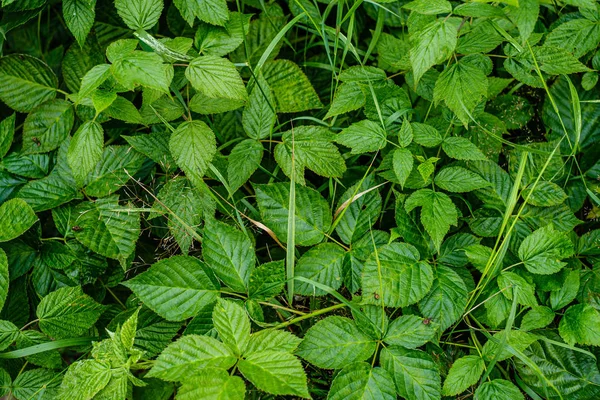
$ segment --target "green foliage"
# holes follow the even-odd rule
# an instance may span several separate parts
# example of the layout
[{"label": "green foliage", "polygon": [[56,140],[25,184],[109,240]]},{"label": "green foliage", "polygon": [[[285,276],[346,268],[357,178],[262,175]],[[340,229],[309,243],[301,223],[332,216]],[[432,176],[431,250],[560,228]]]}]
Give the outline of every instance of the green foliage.
[{"label": "green foliage", "polygon": [[101,0],[0,0],[0,397],[26,399],[164,400],[290,398],[346,400],[439,400],[443,398],[589,400],[600,398],[600,373],[597,362],[600,319],[600,101],[597,88],[600,65],[600,2],[596,0],[413,1]]}]

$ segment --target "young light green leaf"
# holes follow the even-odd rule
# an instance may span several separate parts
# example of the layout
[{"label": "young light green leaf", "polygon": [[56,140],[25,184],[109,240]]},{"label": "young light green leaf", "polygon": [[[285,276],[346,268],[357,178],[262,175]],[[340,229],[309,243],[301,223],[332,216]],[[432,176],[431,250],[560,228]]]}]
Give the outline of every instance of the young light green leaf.
[{"label": "young light green leaf", "polygon": [[28,230],[38,219],[38,218],[32,208],[22,199],[12,199],[3,203],[0,207],[0,242],[5,242],[17,238]]},{"label": "young light green leaf", "polygon": [[429,15],[446,14],[452,12],[452,6],[450,2],[446,0],[415,0],[403,5],[403,8],[422,14]]},{"label": "young light green leaf", "polygon": [[68,338],[81,335],[96,322],[105,308],[83,292],[80,286],[74,287],[66,287],[57,290],[44,297],[38,306],[36,313],[39,320],[40,329],[45,333],[52,337],[59,338]]},{"label": "young light green leaf", "polygon": [[319,321],[308,330],[304,338],[297,351],[297,354],[309,362],[321,368],[332,369],[338,369],[355,362],[361,361],[365,360],[371,356],[375,350],[376,345],[374,340],[359,330],[354,322],[350,319],[336,316],[332,316]]},{"label": "young light green leaf", "polygon": [[512,300],[515,295],[517,303],[526,306],[532,307],[537,306],[537,302],[534,291],[534,286],[528,282],[522,277],[514,272],[503,271],[498,278],[498,286],[504,295],[508,300]]},{"label": "young light green leaf", "polygon": [[476,384],[485,368],[484,360],[481,357],[473,355],[469,355],[458,359],[453,363],[444,382],[442,392],[444,396],[454,396],[463,392],[475,384]]},{"label": "young light green leaf", "polygon": [[244,354],[247,355],[258,353],[265,351],[277,351],[293,353],[301,342],[302,340],[289,332],[281,330],[269,329],[263,329],[265,330],[258,331],[252,334],[249,341]]},{"label": "young light green leaf", "polygon": [[[136,50],[122,55],[118,58],[114,60],[110,70],[115,79],[122,85],[129,90],[134,90],[136,87],[141,86],[159,91],[166,94],[170,94],[170,85],[174,75],[173,65],[168,64],[164,64],[161,56],[156,53],[141,51]],[[137,1],[149,1],[147,0],[134,0]]]},{"label": "young light green leaf", "polygon": [[430,125],[422,123],[410,123],[412,130],[414,142],[421,145],[425,147],[435,147],[439,145],[443,141],[442,137],[439,132],[436,128]]},{"label": "young light green leaf", "polygon": [[68,369],[62,382],[58,398],[60,400],[86,400],[92,398],[108,384],[111,378],[111,366],[107,362],[88,359],[89,360],[77,361]]},{"label": "young light green leaf", "polygon": [[208,336],[192,335],[186,335],[169,345],[158,357],[153,367],[145,377],[153,377],[168,381],[185,381],[190,378],[190,371],[197,371],[207,368],[219,368],[228,369],[236,363],[236,358],[227,345],[225,347],[222,342]]},{"label": "young light green leaf", "polygon": [[186,256],[176,256],[159,261],[154,264],[145,272],[121,284],[132,290],[141,299],[143,303],[165,319],[173,321],[180,321],[195,316],[207,305],[215,302],[218,296],[220,287],[209,268],[197,258]]}]

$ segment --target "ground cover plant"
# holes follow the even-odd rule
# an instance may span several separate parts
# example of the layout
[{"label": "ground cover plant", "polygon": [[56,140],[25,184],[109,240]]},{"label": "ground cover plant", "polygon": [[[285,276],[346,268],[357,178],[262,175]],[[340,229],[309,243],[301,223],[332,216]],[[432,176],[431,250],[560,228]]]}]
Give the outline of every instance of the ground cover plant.
[{"label": "ground cover plant", "polygon": [[132,399],[155,400],[314,398],[319,399],[600,399],[600,181],[600,91],[597,84],[600,65],[600,4],[594,0],[513,0],[499,1],[289,0],[0,0],[0,396],[19,399]]}]

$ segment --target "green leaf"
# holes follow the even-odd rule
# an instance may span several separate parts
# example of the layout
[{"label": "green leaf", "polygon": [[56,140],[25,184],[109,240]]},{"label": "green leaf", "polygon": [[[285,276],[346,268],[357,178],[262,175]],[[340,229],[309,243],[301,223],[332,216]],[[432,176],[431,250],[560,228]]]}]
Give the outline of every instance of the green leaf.
[{"label": "green leaf", "polygon": [[[346,210],[338,212],[339,214],[335,231],[343,242],[349,244],[359,241],[372,228],[381,212],[382,204],[381,196],[375,186],[375,180],[372,175],[359,182],[358,182],[346,190],[338,200],[337,210]],[[369,246],[372,247],[371,238],[369,234]]]},{"label": "green leaf", "polygon": [[[323,243],[312,248],[302,255],[295,265],[295,275],[307,278],[318,283],[325,285],[337,290],[342,285],[342,273],[343,261],[346,254],[344,250],[338,245],[331,243]],[[325,291],[310,284],[303,282],[298,282],[296,288],[296,293],[304,295],[309,295],[322,296],[327,294]]]},{"label": "green leaf", "polygon": [[476,384],[485,368],[484,360],[480,356],[469,355],[458,359],[453,363],[444,382],[442,394],[445,396],[452,396],[460,394],[475,384]]},{"label": "green leaf", "polygon": [[104,132],[101,125],[97,122],[93,121],[88,121],[81,125],[73,137],[70,144],[67,155],[67,160],[76,182],[81,185],[88,175],[102,158],[104,143]]},{"label": "green leaf", "polygon": [[560,336],[570,345],[578,344],[600,346],[600,332],[597,330],[600,325],[600,313],[593,307],[587,304],[577,304],[568,308],[560,322],[559,327]]},{"label": "green leaf", "polygon": [[579,58],[590,51],[596,48],[600,38],[600,26],[596,22],[585,19],[575,19],[571,20],[567,20],[554,28],[547,36],[544,45],[556,48],[561,48],[571,53],[577,58]]},{"label": "green leaf", "polygon": [[[295,226],[295,244],[301,246],[312,246],[322,241],[332,222],[331,212],[325,199],[316,190],[297,185],[296,189]],[[281,241],[285,241],[288,229],[289,183],[276,183],[267,185],[254,185],[258,205],[263,221],[275,234]]]},{"label": "green leaf", "polygon": [[22,199],[13,199],[5,202],[0,206],[0,242],[5,242],[17,238],[28,230],[38,219],[32,208]]},{"label": "green leaf", "polygon": [[[0,311],[3,308],[8,296],[9,288],[9,262],[5,251],[0,248]],[[4,326],[0,323],[0,347],[2,347],[4,333],[2,333]]]},{"label": "green leaf", "polygon": [[413,349],[421,346],[433,339],[439,326],[435,323],[415,315],[404,315],[397,318],[391,322],[383,340],[387,344],[395,346],[401,346],[406,348]]},{"label": "green leaf", "polygon": [[427,353],[417,350],[411,350],[396,346],[392,346],[381,349],[380,362],[382,367],[389,372],[395,382],[397,391],[400,396],[409,399],[422,400],[439,399],[441,396],[441,380],[438,366]]},{"label": "green leaf", "polygon": [[119,339],[125,349],[130,350],[133,348],[135,342],[135,338],[138,325],[138,320],[140,308],[137,308],[134,312],[123,324],[121,327],[120,335]]},{"label": "green leaf", "polygon": [[545,181],[539,181],[535,186],[531,185],[526,188],[522,191],[521,196],[526,199],[527,203],[536,206],[547,207],[559,205],[565,201],[568,196],[562,188],[553,182]]},{"label": "green leaf", "polygon": [[247,355],[258,353],[265,351],[279,351],[293,353],[301,342],[302,340],[289,332],[281,330],[269,329],[265,329],[252,334],[249,341],[244,354]]},{"label": "green leaf", "polygon": [[274,261],[263,264],[254,269],[251,273],[248,288],[248,293],[251,298],[258,301],[264,301],[274,297],[280,293],[285,283],[284,264],[283,260],[279,261]]},{"label": "green leaf", "polygon": [[517,27],[520,34],[520,42],[525,43],[531,35],[538,19],[540,6],[538,0],[519,0],[516,5],[511,5],[507,6],[507,14]]},{"label": "green leaf", "polygon": [[524,396],[514,384],[508,381],[501,379],[496,379],[489,382],[486,382],[479,386],[475,392],[474,400],[487,400],[492,399],[515,400],[524,400]]},{"label": "green leaf", "polygon": [[405,183],[413,169],[414,161],[412,153],[407,149],[399,148],[394,150],[393,159],[393,169],[400,184],[403,189]]},{"label": "green leaf", "polygon": [[379,367],[373,368],[367,363],[360,362],[352,364],[346,367],[337,374],[332,382],[330,391],[328,395],[328,399],[333,400],[353,400],[357,399],[372,400],[393,400],[397,399],[396,392],[392,378],[387,371]]},{"label": "green leaf", "polygon": [[405,208],[408,213],[417,207],[422,207],[420,219],[422,224],[433,240],[436,247],[439,248],[444,237],[448,232],[451,224],[456,226],[458,217],[457,209],[452,201],[446,194],[439,192],[435,192],[430,189],[420,189],[412,194],[405,202]]},{"label": "green leaf", "polygon": [[443,100],[448,107],[452,110],[465,126],[469,125],[470,119],[470,115],[478,104],[487,96],[487,80],[484,72],[474,64],[469,62],[463,61],[455,64],[441,73],[435,85],[434,94],[434,100],[437,104]]},{"label": "green leaf", "polygon": [[419,309],[423,315],[439,325],[442,331],[450,327],[455,322],[461,318],[465,310],[468,293],[465,283],[459,275],[452,269],[443,265],[439,265],[434,272],[434,280],[430,291],[419,303]]},{"label": "green leaf", "polygon": [[[129,90],[134,90],[136,87],[141,86],[159,91],[166,94],[170,94],[170,86],[174,73],[173,66],[168,64],[163,64],[163,59],[156,53],[140,51],[134,51],[129,53],[123,54],[114,60],[110,70],[115,79],[122,85]],[[153,0],[133,0],[136,1],[155,1]]]},{"label": "green leaf", "polygon": [[414,77],[414,86],[418,84],[421,78],[432,66],[442,63],[452,55],[457,43],[457,34],[456,27],[451,23],[443,19],[438,19],[417,30],[410,35],[410,41],[411,45],[410,56]]},{"label": "green leaf", "polygon": [[551,75],[571,74],[581,72],[592,71],[583,64],[568,51],[564,48],[545,45],[541,47],[534,47],[533,52],[539,64],[539,68],[543,71]]},{"label": "green leaf", "polygon": [[216,153],[216,140],[213,132],[207,124],[201,121],[191,121],[182,123],[171,136],[169,145],[172,154],[177,164],[186,174],[191,181],[197,185],[202,179],[209,165]]},{"label": "green leaf", "polygon": [[63,100],[55,99],[42,104],[33,110],[26,118],[23,129],[23,150],[27,153],[43,153],[57,149],[60,145],[69,134],[74,124],[74,115],[73,108],[71,103]]},{"label": "green leaf", "polygon": [[170,344],[158,357],[153,367],[146,376],[158,378],[168,381],[184,381],[190,376],[190,371],[213,367],[228,369],[236,363],[236,359],[230,349],[222,343],[213,338],[207,336],[191,335],[187,335]]},{"label": "green leaf", "polygon": [[435,147],[442,143],[443,139],[437,129],[430,125],[421,123],[411,123],[410,125],[413,131],[413,136],[414,142],[421,145],[425,147]]},{"label": "green leaf", "polygon": [[512,300],[515,293],[516,295],[516,300],[518,304],[532,307],[537,306],[537,301],[534,292],[534,286],[528,282],[521,276],[513,272],[508,272],[506,271],[501,273],[498,279],[498,286],[507,299]]},{"label": "green leaf", "polygon": [[337,316],[332,316],[324,319],[313,325],[307,332],[296,353],[303,358],[312,364],[320,368],[331,369],[338,369],[355,362],[366,360],[374,353],[376,346],[375,341],[358,329],[355,323],[350,319]]},{"label": "green leaf", "polygon": [[104,256],[118,260],[122,266],[135,250],[135,245],[140,233],[140,218],[139,213],[127,211],[124,207],[119,206],[117,196],[110,196],[97,200],[92,203],[82,203],[74,210],[78,214],[74,222],[79,228],[73,230],[75,238],[81,243],[95,252]]},{"label": "green leaf", "polygon": [[[295,163],[296,171],[303,172],[304,168],[308,168],[320,176],[329,177],[341,177],[346,170],[345,162],[336,146],[332,143],[334,136],[327,128],[316,126],[300,126],[289,131],[284,132],[282,136],[283,143],[277,145],[275,149],[275,157],[284,172],[289,176],[293,173],[291,160],[293,155],[295,158]],[[304,183],[304,176],[301,172],[295,181],[299,183]]]},{"label": "green leaf", "polygon": [[245,310],[242,306],[231,301],[218,298],[213,311],[213,318],[214,326],[219,334],[219,338],[223,341],[225,345],[229,346],[237,356],[243,355],[250,338],[250,322]]},{"label": "green leaf", "polygon": [[98,319],[104,310],[104,306],[96,302],[90,297],[83,292],[80,286],[74,287],[67,287],[56,290],[43,298],[37,308],[36,314],[39,320],[40,329],[45,333],[52,337],[59,338],[67,338],[75,336],[79,336],[86,332]]},{"label": "green leaf", "polygon": [[143,134],[135,136],[123,136],[124,139],[137,151],[145,155],[153,161],[160,165],[165,171],[171,171],[177,168],[175,161],[170,152],[169,147],[170,133],[157,131],[147,134]]},{"label": "green leaf", "polygon": [[258,169],[263,158],[264,149],[263,145],[259,141],[251,139],[247,139],[237,144],[233,149],[232,149],[228,159],[228,168],[227,166],[228,180],[232,191],[235,191],[248,181],[253,174]]},{"label": "green leaf", "polygon": [[[597,366],[595,357],[579,351],[570,349],[559,343],[554,344],[541,340],[532,344],[524,351],[524,355],[529,358],[530,362],[539,368],[539,372],[517,359],[515,361],[517,372],[522,381],[537,392],[543,398],[555,399],[564,398],[583,399],[596,397],[599,392],[597,385],[600,381],[600,373]],[[540,372],[546,379],[540,379]],[[558,341],[558,336],[553,336]],[[555,387],[559,392],[555,392]]]},{"label": "green leaf", "polygon": [[447,191],[459,193],[468,192],[490,186],[492,185],[479,175],[472,172],[462,167],[446,167],[436,174],[435,181],[436,185]]},{"label": "green leaf", "polygon": [[212,400],[233,400],[245,398],[245,385],[243,380],[237,376],[230,376],[226,370],[217,368],[206,368],[199,371],[196,371],[192,377],[185,379],[183,384],[178,390],[176,399],[181,400],[195,400],[199,399]]},{"label": "green leaf", "polygon": [[[224,56],[232,52],[242,44],[250,28],[250,14],[242,14],[238,12],[231,12],[228,20],[223,27],[212,26],[207,23],[201,23],[197,30],[195,40],[200,53],[218,56]],[[214,17],[217,13],[212,13],[208,15]],[[210,4],[210,2],[202,2],[201,4]],[[217,4],[225,4],[225,2],[221,1]],[[179,0],[174,3],[178,4]]]},{"label": "green leaf", "polygon": [[574,248],[573,244],[565,232],[556,231],[551,224],[542,228],[538,229],[524,239],[519,247],[518,256],[523,262],[525,266],[530,272],[538,274],[552,274],[561,270],[567,264],[559,260],[572,256],[574,253]]},{"label": "green leaf", "polygon": [[578,270],[574,270],[569,272],[561,288],[550,293],[550,303],[553,310],[558,310],[566,306],[573,301],[576,297],[580,287],[580,274]]},{"label": "green leaf", "polygon": [[78,361],[69,367],[62,382],[59,394],[58,399],[63,400],[86,400],[92,398],[108,384],[111,378],[111,365],[105,362],[88,359],[89,360]]},{"label": "green leaf", "polygon": [[272,90],[277,104],[277,112],[286,113],[300,112],[320,108],[323,106],[313,86],[297,64],[289,60],[279,59],[281,60],[270,61],[265,63],[262,69],[263,76]]},{"label": "green leaf", "polygon": [[87,37],[95,21],[95,14],[96,0],[65,0],[63,3],[63,16],[67,26],[76,39],[79,45],[83,48]]},{"label": "green leaf", "polygon": [[16,115],[14,112],[10,117],[5,118],[4,120],[0,121],[0,159],[4,157],[9,151],[13,141],[15,129]]},{"label": "green leaf", "polygon": [[4,350],[14,343],[19,335],[20,331],[12,322],[0,320],[0,349]]},{"label": "green leaf", "polygon": [[201,20],[214,25],[224,25],[230,17],[226,2],[225,0],[175,0],[174,3],[180,11],[182,16],[190,26],[193,26],[195,17],[197,17]]},{"label": "green leaf", "polygon": [[130,289],[141,299],[143,303],[165,319],[173,321],[180,321],[195,316],[207,305],[216,301],[219,293],[219,285],[209,268],[197,258],[186,256],[175,256],[160,261],[154,264],[145,272],[136,276],[122,284]]},{"label": "green leaf", "polygon": [[415,303],[422,299],[430,290],[434,278],[431,266],[425,261],[420,261],[420,254],[411,244],[395,242],[381,247],[370,256],[365,263],[362,275],[363,301],[368,304],[384,305],[390,307],[404,307]]},{"label": "green leaf", "polygon": [[451,3],[446,0],[415,0],[404,5],[402,7],[420,14],[430,15],[445,14],[452,12],[452,7]]},{"label": "green leaf", "polygon": [[324,119],[330,118],[339,115],[352,111],[360,109],[362,107],[366,104],[366,97],[360,85],[352,82],[349,82],[340,84],[337,88],[332,102],[328,111]]},{"label": "green leaf", "polygon": [[480,149],[467,139],[462,137],[449,137],[445,138],[442,144],[442,148],[447,155],[452,158],[460,160],[486,160],[486,156],[482,153]]},{"label": "green leaf", "polygon": [[[527,332],[519,330],[513,330],[508,332],[508,336],[506,330],[501,330],[485,343],[482,352],[482,357],[487,360],[491,360],[502,361],[513,357],[513,351],[522,352],[538,339],[536,336]],[[512,351],[508,349],[510,345]]]},{"label": "green leaf", "polygon": [[11,55],[0,58],[0,99],[8,106],[18,112],[29,112],[39,105],[55,97],[58,84],[58,79],[48,65],[36,58],[27,55],[19,54],[11,54]]},{"label": "green leaf", "polygon": [[275,99],[272,91],[265,79],[261,77],[256,80],[248,101],[248,103],[243,112],[242,119],[242,123],[245,131],[248,136],[254,139],[264,139],[270,137],[277,117],[275,112],[276,106]]},{"label": "green leaf", "polygon": [[265,351],[252,354],[239,361],[238,368],[243,375],[259,389],[271,394],[280,395],[287,395],[298,396],[304,398],[310,398],[307,386],[307,379],[304,370],[300,361],[291,354],[285,352],[275,351]]},{"label": "green leaf", "polygon": [[85,192],[88,196],[97,197],[105,197],[117,191],[129,181],[130,177],[136,174],[142,167],[145,157],[141,154],[127,146],[107,146],[104,150],[100,161],[92,172],[87,178],[85,182]]},{"label": "green leaf", "polygon": [[224,98],[244,101],[248,98],[244,84],[238,72],[233,63],[224,58],[212,56],[200,56],[191,61],[185,72],[187,78],[195,89],[212,98]]},{"label": "green leaf", "polygon": [[555,313],[549,307],[541,306],[536,306],[527,312],[523,317],[521,324],[520,329],[524,331],[529,331],[544,328],[550,324],[551,324],[555,317]]},{"label": "green leaf", "polygon": [[119,15],[130,29],[135,30],[141,29],[148,30],[152,28],[158,21],[163,10],[163,0],[115,0],[115,6]]},{"label": "green leaf", "polygon": [[246,292],[251,274],[256,262],[253,245],[247,236],[242,232],[224,223],[209,218],[207,220],[203,246],[203,255],[207,264],[222,281],[228,286],[235,291],[242,292]]},{"label": "green leaf", "polygon": [[355,123],[341,131],[337,136],[336,142],[352,149],[351,154],[361,154],[363,153],[378,151],[386,146],[386,132],[378,123],[368,120],[364,120]]},{"label": "green leaf", "polygon": [[16,399],[31,399],[35,398],[40,400],[53,399],[57,398],[62,379],[62,375],[50,370],[39,368],[41,369],[36,369],[25,371],[18,376],[13,383],[12,393]]}]

